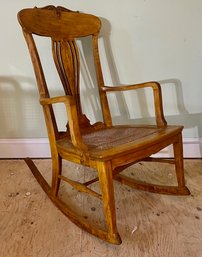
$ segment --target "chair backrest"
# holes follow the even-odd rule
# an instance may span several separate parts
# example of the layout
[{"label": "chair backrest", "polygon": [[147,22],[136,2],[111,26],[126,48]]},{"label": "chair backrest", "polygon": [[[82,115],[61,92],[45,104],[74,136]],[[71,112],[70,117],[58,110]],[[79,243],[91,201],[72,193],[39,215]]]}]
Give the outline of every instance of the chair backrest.
[{"label": "chair backrest", "polygon": [[[42,66],[33,35],[37,35],[50,38],[52,42],[52,52],[54,61],[66,95],[70,95],[75,97],[77,107],[79,123],[81,127],[90,126],[88,119],[86,119],[82,112],[80,97],[80,80],[79,76],[80,72],[80,58],[77,44],[76,43],[76,39],[82,37],[91,36],[92,41],[94,61],[98,85],[100,88],[104,85],[98,49],[98,36],[101,26],[101,22],[98,17],[88,14],[81,13],[69,10],[63,7],[46,6],[42,8],[33,8],[21,10],[18,14],[18,19],[23,31],[31,56],[37,81],[39,92],[41,98],[49,98],[49,93]],[[101,104],[103,112],[103,118],[105,125],[110,126],[111,124],[111,118],[108,104],[105,92],[100,91]],[[52,119],[54,123],[55,121],[54,115],[52,111]]]}]

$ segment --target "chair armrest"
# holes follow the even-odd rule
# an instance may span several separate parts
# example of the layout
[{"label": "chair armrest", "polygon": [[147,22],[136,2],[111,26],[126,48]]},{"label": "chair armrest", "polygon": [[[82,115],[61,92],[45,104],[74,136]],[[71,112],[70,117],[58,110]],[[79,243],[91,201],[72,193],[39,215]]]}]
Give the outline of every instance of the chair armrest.
[{"label": "chair armrest", "polygon": [[44,106],[49,105],[60,103],[64,103],[65,104],[68,120],[68,121],[70,132],[71,139],[74,146],[79,149],[84,153],[85,153],[89,150],[88,149],[86,145],[83,141],[80,131],[79,127],[78,116],[75,99],[73,96],[57,96],[59,97],[45,98],[41,98],[40,100],[40,104]]},{"label": "chair armrest", "polygon": [[74,97],[70,96],[56,96],[58,97],[46,98],[40,98],[40,104],[43,105],[49,105],[59,103],[71,102],[71,99]]},{"label": "chair armrest", "polygon": [[148,82],[139,84],[127,85],[122,85],[113,87],[105,86],[101,87],[101,90],[105,92],[113,92],[122,91],[133,90],[142,88],[151,87],[153,90],[154,101],[155,111],[156,122],[157,126],[162,127],[166,126],[167,124],[167,123],[164,116],[163,109],[162,98],[161,87],[159,83],[157,82],[155,82],[151,81],[153,82]]}]

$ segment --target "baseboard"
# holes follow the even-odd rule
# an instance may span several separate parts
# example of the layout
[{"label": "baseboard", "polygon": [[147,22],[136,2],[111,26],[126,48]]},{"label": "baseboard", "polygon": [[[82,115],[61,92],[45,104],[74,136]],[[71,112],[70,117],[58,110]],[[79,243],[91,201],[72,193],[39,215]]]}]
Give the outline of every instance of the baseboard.
[{"label": "baseboard", "polygon": [[[48,140],[47,138],[34,138],[32,139],[0,139],[0,158],[22,158],[26,157],[39,158],[47,158],[51,157],[50,152]],[[202,139],[200,138],[185,138],[183,141],[184,157],[187,158],[202,158]],[[164,149],[160,152],[156,154],[155,153],[155,157],[169,158],[173,156],[172,146]]]},{"label": "baseboard", "polygon": [[[184,138],[183,141],[183,154],[184,158],[202,158],[202,139],[200,138]],[[158,153],[154,155],[154,157],[163,158],[172,158],[173,156],[173,147],[171,146],[168,147],[162,150]]]},{"label": "baseboard", "polygon": [[27,157],[38,158],[48,158],[51,156],[50,152],[49,143],[47,138],[34,138],[32,139],[0,139],[0,158],[23,158]]}]

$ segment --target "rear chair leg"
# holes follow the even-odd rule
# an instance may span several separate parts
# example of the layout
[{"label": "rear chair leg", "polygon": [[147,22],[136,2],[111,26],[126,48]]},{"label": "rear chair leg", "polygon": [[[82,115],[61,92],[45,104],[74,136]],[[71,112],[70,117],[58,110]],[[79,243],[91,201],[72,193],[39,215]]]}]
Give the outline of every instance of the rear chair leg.
[{"label": "rear chair leg", "polygon": [[116,221],[115,201],[114,196],[114,192],[112,176],[112,172],[111,165],[110,161],[106,162],[98,162],[97,165],[99,179],[102,196],[103,203],[104,207],[104,210],[108,232],[109,242],[117,244],[121,244],[121,239],[117,230]]},{"label": "rear chair leg", "polygon": [[62,160],[60,156],[58,155],[57,157],[53,157],[52,160],[52,192],[53,196],[57,196],[58,194],[61,179],[57,177],[59,176],[57,175],[61,175],[62,167]]},{"label": "rear chair leg", "polygon": [[184,172],[183,155],[182,135],[181,133],[180,133],[178,136],[178,140],[173,145],[174,154],[175,162],[176,175],[178,184],[178,187],[184,189],[184,190],[186,194],[190,194],[190,192],[186,186],[185,185]]}]

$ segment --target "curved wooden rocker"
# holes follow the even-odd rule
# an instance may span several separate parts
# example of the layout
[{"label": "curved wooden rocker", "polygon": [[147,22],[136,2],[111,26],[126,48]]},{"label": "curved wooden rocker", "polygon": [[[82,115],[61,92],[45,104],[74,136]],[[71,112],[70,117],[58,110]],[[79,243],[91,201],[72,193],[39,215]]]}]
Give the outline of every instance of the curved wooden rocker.
[{"label": "curved wooden rocker", "polygon": [[[18,14],[18,19],[23,31],[30,53],[35,73],[40,96],[40,102],[44,112],[52,156],[52,185],[50,186],[39,172],[32,160],[28,158],[25,160],[32,172],[43,189],[56,206],[77,225],[88,232],[102,239],[114,244],[121,244],[121,239],[117,230],[113,183],[113,179],[135,188],[157,193],[180,195],[186,195],[190,193],[185,185],[183,163],[182,138],[182,126],[168,126],[164,117],[162,105],[161,87],[157,81],[131,85],[105,86],[102,73],[98,49],[98,36],[101,26],[101,22],[99,18],[92,15],[71,11],[62,7],[47,6],[42,8],[23,9]],[[127,125],[113,126],[107,98],[108,92],[135,90],[149,87],[153,89],[156,121],[156,125]],[[91,124],[87,117],[83,114],[80,99],[79,79],[80,69],[80,54],[76,39],[90,36],[92,40],[92,48],[103,116],[103,122]],[[119,173],[128,167],[140,161],[156,161],[149,156],[172,144],[174,149],[174,160],[168,160],[169,164],[175,164],[178,186],[165,186],[153,184],[149,184],[134,180]],[[77,215],[59,198],[58,193],[61,179],[78,190],[96,197],[103,202],[104,212],[106,220],[107,230],[90,225],[85,219]],[[37,35],[50,38],[53,57],[63,88],[63,96],[51,97],[49,92],[33,35]],[[62,158],[97,170],[98,177],[90,181],[80,183],[72,180],[62,175]],[[53,109],[53,104],[64,103],[67,113],[67,129],[64,133],[58,130],[56,119]],[[99,180],[101,195],[93,191],[87,186]],[[165,162],[166,160],[156,160]]]}]

